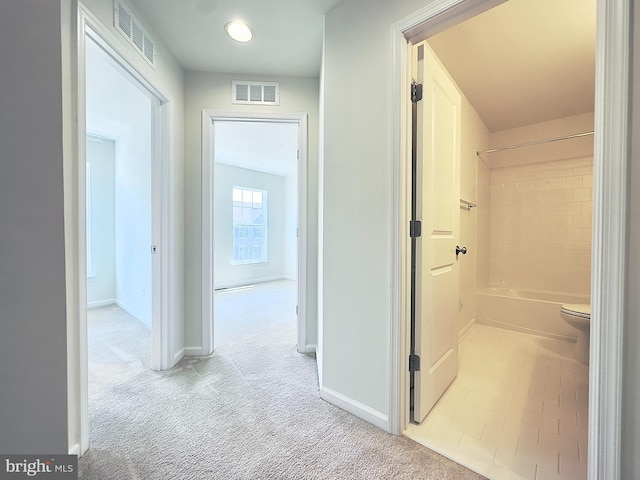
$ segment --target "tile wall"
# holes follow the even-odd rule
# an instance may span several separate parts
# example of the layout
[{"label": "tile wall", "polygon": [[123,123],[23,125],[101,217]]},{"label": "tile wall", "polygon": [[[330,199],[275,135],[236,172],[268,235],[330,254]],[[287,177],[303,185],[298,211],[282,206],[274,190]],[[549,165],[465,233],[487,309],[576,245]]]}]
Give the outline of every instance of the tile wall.
[{"label": "tile wall", "polygon": [[489,221],[489,281],[491,286],[506,286],[511,288],[579,294],[590,294],[590,283],[593,162],[592,156],[573,159],[491,169],[488,188],[490,198]]},{"label": "tile wall", "polygon": [[478,206],[477,211],[477,247],[478,251],[476,268],[477,272],[477,287],[480,289],[490,285],[490,233],[491,211],[491,171],[489,166],[478,156],[477,167],[477,193]]}]

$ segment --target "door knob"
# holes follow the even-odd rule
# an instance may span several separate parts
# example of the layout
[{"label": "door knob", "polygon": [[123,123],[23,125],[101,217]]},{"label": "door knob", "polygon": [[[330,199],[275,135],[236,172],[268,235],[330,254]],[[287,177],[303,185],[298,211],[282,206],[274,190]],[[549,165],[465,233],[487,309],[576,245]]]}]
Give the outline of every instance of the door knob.
[{"label": "door knob", "polygon": [[464,247],[456,246],[456,256],[458,256],[461,252],[464,256],[467,252],[467,247]]}]

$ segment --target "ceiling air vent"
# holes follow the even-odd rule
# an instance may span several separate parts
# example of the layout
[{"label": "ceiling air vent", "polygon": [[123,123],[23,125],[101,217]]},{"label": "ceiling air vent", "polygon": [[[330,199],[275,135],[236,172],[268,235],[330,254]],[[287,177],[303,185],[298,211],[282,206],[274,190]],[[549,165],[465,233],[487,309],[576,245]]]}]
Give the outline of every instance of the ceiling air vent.
[{"label": "ceiling air vent", "polygon": [[232,81],[232,104],[275,105],[279,105],[279,83],[275,82],[234,81]]},{"label": "ceiling air vent", "polygon": [[114,0],[114,24],[117,30],[121,32],[141,55],[153,66],[155,62],[155,42],[137,19],[132,13],[130,9],[120,0]]}]

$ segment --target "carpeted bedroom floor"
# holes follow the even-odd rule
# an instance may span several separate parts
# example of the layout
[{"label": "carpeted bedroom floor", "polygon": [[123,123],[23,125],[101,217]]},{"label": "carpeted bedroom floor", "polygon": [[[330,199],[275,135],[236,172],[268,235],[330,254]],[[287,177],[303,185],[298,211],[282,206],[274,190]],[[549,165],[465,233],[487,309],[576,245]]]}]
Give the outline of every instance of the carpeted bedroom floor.
[{"label": "carpeted bedroom floor", "polygon": [[250,336],[243,341],[237,338],[208,358],[185,358],[172,370],[156,372],[149,369],[149,358],[150,342],[150,331],[115,307],[90,311],[90,390],[89,394],[90,450],[79,460],[79,478],[84,480],[129,479],[143,480],[168,479],[188,480],[219,479],[297,479],[412,479],[463,480],[484,478],[404,437],[392,436],[320,399],[315,358],[297,353],[295,347],[295,323],[274,324],[258,336]]}]

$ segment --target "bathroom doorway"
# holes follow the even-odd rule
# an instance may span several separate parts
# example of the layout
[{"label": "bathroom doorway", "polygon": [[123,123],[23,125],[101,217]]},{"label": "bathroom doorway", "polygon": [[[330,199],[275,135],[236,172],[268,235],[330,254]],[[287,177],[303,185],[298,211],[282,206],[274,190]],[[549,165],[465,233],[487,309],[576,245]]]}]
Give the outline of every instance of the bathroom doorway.
[{"label": "bathroom doorway", "polygon": [[[487,208],[490,202],[481,202],[477,201],[478,196],[472,196],[466,199],[471,201],[472,206],[470,208],[467,204],[463,209],[461,204],[461,215],[471,217],[471,215],[466,215],[470,212],[475,213],[479,216],[480,212],[483,208]],[[459,325],[459,331],[462,337],[468,334],[472,329],[472,325],[467,327],[468,322],[464,321],[464,317],[462,314],[459,319],[460,324]],[[478,138],[473,138],[471,143],[473,146],[471,150],[472,155],[471,158],[475,160],[475,151],[483,149],[483,145],[482,141],[478,141]],[[475,302],[475,287],[473,290],[473,298],[465,298],[464,293],[460,299],[461,300],[460,305],[461,309],[468,306],[471,303]],[[412,27],[415,27],[414,34],[415,32],[419,39],[421,34],[424,39],[427,35],[425,32],[427,28],[419,26],[412,25]],[[585,170],[584,172],[574,175],[579,176],[587,177],[591,174]],[[483,265],[480,265],[485,260],[479,257],[476,261],[480,264],[479,268]],[[460,51],[464,51],[466,56],[470,55],[469,54],[469,50],[465,50],[464,48]],[[583,178],[581,181],[591,182],[592,180],[591,178],[585,179]],[[571,168],[578,169],[582,168],[582,165],[578,165]],[[582,388],[582,392],[583,396],[587,390],[586,388]],[[464,172],[465,167],[463,162],[462,172]],[[593,10],[593,16],[595,19],[595,10]],[[583,449],[586,453],[586,444]],[[583,468],[586,473],[586,464]],[[455,49],[459,47],[453,46],[451,48]],[[472,232],[476,230],[472,229],[468,230]],[[464,232],[465,229],[463,225],[462,231]],[[595,50],[595,49],[591,52],[592,56]],[[593,126],[593,119],[591,119],[591,123]],[[405,31],[411,30],[408,27]],[[476,4],[480,4],[482,2],[476,2]],[[513,4],[515,2],[509,2],[509,4]],[[490,196],[489,201],[493,200]],[[476,73],[478,71],[471,69]],[[461,283],[464,284],[464,278]],[[461,199],[465,196],[462,194]],[[593,89],[592,87],[592,97],[593,95]],[[587,208],[591,208],[590,204]],[[473,210],[473,208],[477,208],[477,210]],[[591,275],[587,274],[587,278]],[[582,458],[586,458],[585,454]],[[535,471],[534,469],[533,475],[535,475]],[[468,253],[470,254],[473,252],[471,251]],[[578,170],[574,170],[575,173]],[[463,240],[462,243],[466,243]],[[584,423],[583,426],[587,426]],[[460,439],[457,440],[456,445],[457,443]],[[572,476],[567,478],[573,478]],[[451,24],[456,23],[455,21]],[[589,122],[588,118],[586,121]],[[465,158],[464,155],[463,153],[463,158]],[[486,3],[491,3],[490,1]],[[578,233],[577,231],[573,233]],[[588,379],[588,374],[586,376]],[[592,6],[595,8],[595,5]],[[501,105],[504,107],[504,104]],[[493,2],[494,4],[497,2]],[[454,79],[455,81],[455,74]],[[469,135],[466,136],[469,137]],[[534,467],[535,470],[535,464]]]}]

